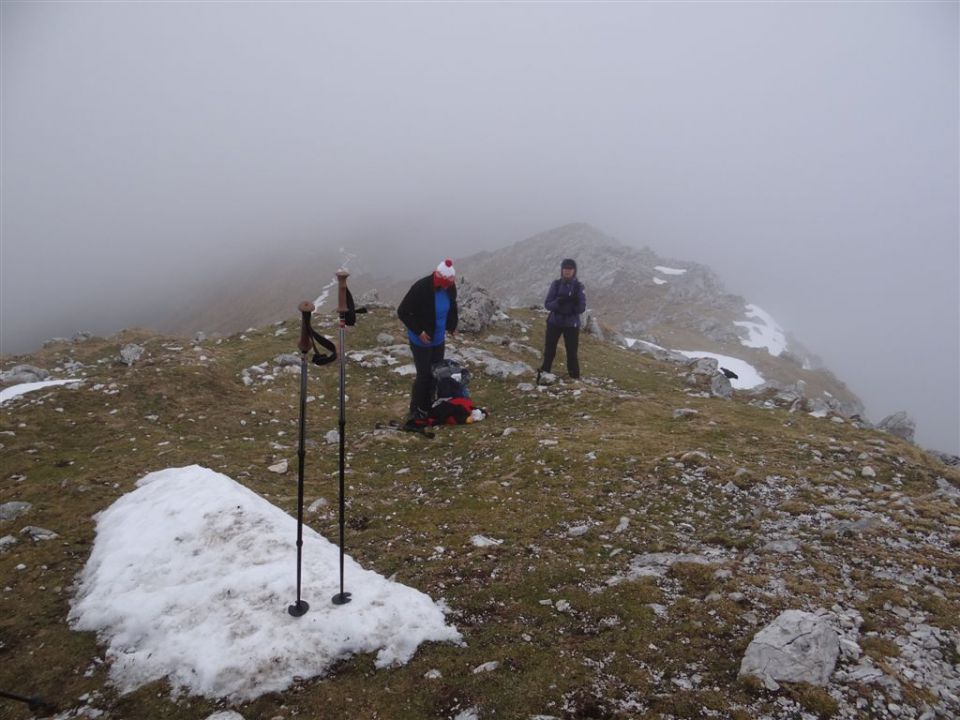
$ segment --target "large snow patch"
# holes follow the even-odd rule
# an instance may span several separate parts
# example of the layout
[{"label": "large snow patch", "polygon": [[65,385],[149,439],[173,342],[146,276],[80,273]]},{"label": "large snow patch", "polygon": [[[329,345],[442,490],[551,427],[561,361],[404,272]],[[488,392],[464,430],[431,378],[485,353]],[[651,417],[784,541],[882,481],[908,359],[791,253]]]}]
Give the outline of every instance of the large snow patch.
[{"label": "large snow patch", "polygon": [[349,655],[377,651],[376,667],[406,663],[423,641],[462,641],[457,629],[445,623],[443,610],[424,594],[365,570],[347,556],[345,563],[345,589],[353,593],[353,602],[335,607],[330,598],[339,591],[339,549],[308,527],[303,530],[303,598],[310,603],[309,613],[297,619],[289,615],[286,608],[296,599],[296,520],[223,474],[196,465],[150,473],[137,482],[138,487],[97,516],[97,534],[91,556],[80,576],[69,619],[73,629],[95,631],[107,646],[111,680],[124,693],[161,678],[168,678],[174,692],[246,700],[290,686],[295,677],[322,676],[334,662]]}]

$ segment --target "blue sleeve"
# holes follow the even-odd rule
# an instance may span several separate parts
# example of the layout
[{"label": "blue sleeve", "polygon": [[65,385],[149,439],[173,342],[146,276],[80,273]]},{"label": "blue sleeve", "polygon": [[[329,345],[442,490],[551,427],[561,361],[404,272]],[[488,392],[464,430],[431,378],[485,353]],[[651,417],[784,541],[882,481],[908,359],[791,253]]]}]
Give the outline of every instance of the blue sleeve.
[{"label": "blue sleeve", "polygon": [[577,295],[578,299],[577,314],[581,314],[585,312],[586,308],[585,288],[582,284],[578,284],[578,293]]},{"label": "blue sleeve", "polygon": [[544,305],[546,309],[552,312],[556,312],[558,309],[557,300],[559,284],[559,281],[555,280],[551,283]]}]

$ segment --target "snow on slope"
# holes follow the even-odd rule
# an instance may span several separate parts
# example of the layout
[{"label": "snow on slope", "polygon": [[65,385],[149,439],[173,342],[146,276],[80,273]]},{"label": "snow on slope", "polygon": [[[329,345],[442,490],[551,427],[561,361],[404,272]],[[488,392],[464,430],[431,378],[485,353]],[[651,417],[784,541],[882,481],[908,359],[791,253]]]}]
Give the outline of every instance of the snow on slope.
[{"label": "snow on slope", "polygon": [[363,569],[348,556],[345,560],[345,590],[353,593],[352,603],[336,607],[330,600],[339,590],[339,549],[311,529],[304,527],[302,597],[311,605],[306,615],[294,619],[286,609],[296,598],[296,522],[292,517],[226,476],[196,465],[153,472],[139,480],[136,488],[97,516],[97,534],[92,553],[81,575],[69,618],[73,629],[95,631],[107,648],[111,680],[123,693],[167,676],[175,692],[244,700],[289,687],[296,677],[322,676],[336,660],[355,654],[377,651],[376,667],[406,663],[424,641],[462,642],[458,631],[445,623],[443,609],[422,593]]},{"label": "snow on slope", "polygon": [[784,332],[772,317],[758,306],[753,304],[748,304],[745,309],[747,318],[755,318],[758,322],[744,321],[735,321],[734,325],[746,328],[749,334],[747,339],[740,339],[743,345],[753,348],[766,348],[770,355],[779,356],[786,348],[787,344]]}]

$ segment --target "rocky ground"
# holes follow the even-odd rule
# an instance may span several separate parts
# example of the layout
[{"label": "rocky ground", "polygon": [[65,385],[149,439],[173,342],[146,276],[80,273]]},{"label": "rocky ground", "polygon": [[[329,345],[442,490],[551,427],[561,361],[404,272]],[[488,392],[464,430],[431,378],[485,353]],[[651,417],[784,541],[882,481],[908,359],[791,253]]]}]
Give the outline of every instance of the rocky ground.
[{"label": "rocky ground", "polygon": [[[2,358],[2,371],[27,364],[78,383],[45,388],[4,403],[0,426],[3,457],[0,532],[0,689],[51,699],[62,718],[204,718],[227,710],[245,718],[331,717],[426,718],[946,718],[960,715],[960,477],[955,469],[894,435],[777,394],[716,393],[715,378],[586,337],[582,346],[585,380],[574,383],[561,373],[539,386],[532,381],[542,340],[540,314],[520,311],[452,341],[450,350],[474,371],[471,394],[490,416],[477,425],[439,429],[435,441],[377,426],[404,413],[411,360],[391,312],[376,310],[348,331],[348,552],[363,565],[444,600],[466,646],[424,645],[404,667],[378,672],[368,657],[347,658],[324,678],[299,678],[291,689],[244,704],[175,695],[161,682],[121,696],[110,686],[97,638],[70,630],[66,623],[74,577],[86,560],[95,529],[92,518],[152,469],[198,463],[228,474],[291,513],[295,511],[298,382],[297,327],[290,321],[220,339],[180,340],[140,332],[54,343],[31,356]],[[310,366],[307,523],[335,539],[337,372]],[[3,717],[31,718],[28,708],[0,704]],[[318,322],[318,329],[334,337],[333,323]]]}]

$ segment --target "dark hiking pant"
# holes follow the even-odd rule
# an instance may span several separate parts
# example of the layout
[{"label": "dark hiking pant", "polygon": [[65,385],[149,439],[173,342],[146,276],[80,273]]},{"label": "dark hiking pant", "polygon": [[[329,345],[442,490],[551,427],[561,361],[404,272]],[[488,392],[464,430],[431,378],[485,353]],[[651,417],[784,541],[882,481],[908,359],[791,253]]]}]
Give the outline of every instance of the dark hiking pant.
[{"label": "dark hiking pant", "polygon": [[578,358],[579,327],[559,327],[548,322],[546,328],[546,336],[543,362],[541,368],[544,372],[550,372],[554,360],[559,339],[563,335],[566,354],[566,363],[569,376],[575,379],[580,377],[580,368]]},{"label": "dark hiking pant", "polygon": [[433,347],[421,347],[410,343],[417,374],[411,390],[410,411],[411,415],[418,410],[426,414],[432,406],[433,396],[433,383],[432,368],[433,364],[444,359],[445,351],[445,344]]}]

